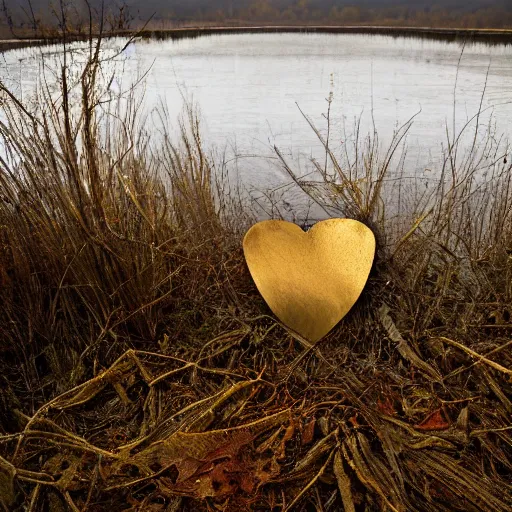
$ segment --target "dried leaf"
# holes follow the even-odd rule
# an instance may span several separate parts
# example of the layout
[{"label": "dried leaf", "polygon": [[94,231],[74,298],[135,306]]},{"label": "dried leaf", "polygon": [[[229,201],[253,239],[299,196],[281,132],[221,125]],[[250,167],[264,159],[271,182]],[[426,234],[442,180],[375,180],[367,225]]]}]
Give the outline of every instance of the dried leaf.
[{"label": "dried leaf", "polygon": [[177,476],[175,481],[168,478],[160,478],[159,483],[162,490],[166,490],[171,494],[185,495],[203,499],[207,497],[220,498],[234,494],[239,490],[251,494],[258,485],[267,481],[270,475],[261,471],[261,467],[255,458],[255,454],[248,451],[244,453],[243,449],[253,438],[251,434],[243,436],[239,433],[238,437],[209,453],[203,461],[191,461],[190,467],[194,467],[193,463],[198,462],[199,466],[191,475],[188,471],[187,479],[183,478],[184,471],[181,463],[176,464]]},{"label": "dried leaf", "polygon": [[404,359],[405,359],[428,375],[436,381],[441,381],[441,375],[430,365],[421,359],[402,336],[393,321],[389,315],[389,307],[385,304],[383,304],[378,311],[380,320],[386,331],[390,339],[397,344],[397,349]]},{"label": "dried leaf", "polygon": [[110,383],[114,384],[123,380],[131,375],[133,371],[134,364],[131,359],[119,361],[119,363],[106,370],[94,378],[77,387],[75,394],[66,393],[52,404],[54,408],[61,409],[68,409],[85,403],[91,400],[96,396]]},{"label": "dried leaf", "polygon": [[387,397],[383,400],[378,400],[377,403],[377,407],[380,412],[389,416],[394,416],[398,413],[397,412],[392,401],[391,401],[389,397]]},{"label": "dried leaf", "polygon": [[347,475],[343,467],[343,461],[341,456],[339,450],[337,450],[333,462],[333,466],[334,472],[336,477],[342,500],[344,509],[344,512],[355,512],[355,506],[352,494],[351,488],[350,479]]},{"label": "dried leaf", "polygon": [[312,418],[311,420],[306,423],[303,429],[302,434],[301,441],[302,445],[306,445],[312,442],[313,441],[316,422],[316,418]]},{"label": "dried leaf", "polygon": [[357,428],[361,426],[358,421],[357,414],[357,413],[355,414],[348,419],[350,420],[348,420],[353,427]]},{"label": "dried leaf", "polygon": [[[343,454],[345,459],[356,474],[361,483],[378,494],[387,508],[394,512],[405,512],[405,508],[400,499],[400,493],[398,488],[381,462],[377,460],[377,456],[370,452],[366,439],[360,433],[357,436],[351,435],[344,440],[342,447]],[[360,450],[357,440],[359,440],[362,450]]]},{"label": "dried leaf", "polygon": [[442,430],[446,429],[450,427],[450,423],[447,422],[441,409],[438,409],[430,414],[420,423],[414,426],[418,430],[428,431],[437,430]]},{"label": "dried leaf", "polygon": [[314,445],[302,459],[298,461],[293,470],[294,474],[295,473],[303,472],[309,469],[312,465],[316,463],[320,457],[332,450],[333,447],[336,442],[337,431],[333,431],[327,437],[323,438]]},{"label": "dried leaf", "polygon": [[285,458],[286,454],[286,443],[293,438],[295,431],[295,426],[292,421],[286,429],[282,440],[281,441],[278,451],[277,459],[280,460]]},{"label": "dried leaf", "polygon": [[[219,498],[236,493],[239,489],[247,493],[252,493],[256,487],[267,481],[275,474],[276,468],[268,458],[264,459],[254,450],[247,447],[257,436],[269,429],[281,425],[290,418],[290,411],[286,410],[257,421],[234,428],[200,433],[176,432],[166,439],[152,444],[140,452],[130,456],[129,452],[121,453],[120,460],[111,467],[110,478],[116,480],[122,473],[122,468],[131,465],[137,467],[143,480],[157,476],[161,491],[170,495],[182,495],[200,499],[211,497]],[[129,486],[142,479],[138,478],[120,485],[112,485],[110,489]],[[270,465],[269,469],[265,472],[266,465]]]},{"label": "dried leaf", "polygon": [[456,424],[457,428],[465,433],[468,433],[469,429],[469,409],[466,405],[460,412],[457,418]]}]

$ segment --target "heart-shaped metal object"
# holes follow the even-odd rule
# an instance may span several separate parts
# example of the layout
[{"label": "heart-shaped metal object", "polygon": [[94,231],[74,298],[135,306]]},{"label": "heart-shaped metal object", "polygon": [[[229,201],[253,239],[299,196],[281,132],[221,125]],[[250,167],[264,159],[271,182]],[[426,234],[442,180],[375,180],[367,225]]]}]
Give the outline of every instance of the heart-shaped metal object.
[{"label": "heart-shaped metal object", "polygon": [[275,315],[286,325],[311,342],[317,341],[327,334],[347,313],[358,299],[367,281],[375,253],[375,238],[371,230],[360,222],[349,219],[330,219],[316,223],[309,231],[305,232],[297,225],[289,222],[273,220],[260,222],[250,228],[243,241],[244,254],[251,274],[259,291]]}]

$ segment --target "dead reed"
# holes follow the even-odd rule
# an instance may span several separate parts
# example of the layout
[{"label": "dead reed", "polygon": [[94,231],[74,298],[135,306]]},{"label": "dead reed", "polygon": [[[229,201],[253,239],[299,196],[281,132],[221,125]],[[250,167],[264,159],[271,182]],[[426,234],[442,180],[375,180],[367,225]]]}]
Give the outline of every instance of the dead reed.
[{"label": "dead reed", "polygon": [[239,196],[228,191],[222,173],[203,148],[200,129],[192,112],[182,123],[179,144],[168,136],[154,149],[141,127],[133,98],[120,110],[103,99],[99,78],[102,72],[101,40],[90,39],[87,59],[77,77],[64,60],[57,97],[42,89],[37,116],[3,87],[0,132],[4,156],[0,162],[0,375],[0,507],[7,511],[199,510],[324,511],[509,511],[512,505],[511,388],[512,367],[510,305],[512,187],[509,157],[497,151],[491,136],[461,157],[456,136],[451,136],[437,188],[412,204],[400,201],[390,208],[388,178],[391,161],[408,124],[397,134],[390,151],[381,159],[375,136],[355,143],[355,152],[336,157],[328,140],[313,125],[325,150],[325,163],[314,162],[319,180],[302,182],[281,155],[281,161],[297,186],[328,214],[355,217],[371,225],[379,241],[378,257],[365,293],[348,317],[318,345],[306,352],[299,340],[272,317],[251,282],[240,248],[241,236],[252,219]]}]

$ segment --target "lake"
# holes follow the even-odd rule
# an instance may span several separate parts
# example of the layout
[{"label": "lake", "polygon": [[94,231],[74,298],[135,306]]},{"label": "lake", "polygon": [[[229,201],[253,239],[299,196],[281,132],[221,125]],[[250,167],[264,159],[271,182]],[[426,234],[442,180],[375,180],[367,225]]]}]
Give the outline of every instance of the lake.
[{"label": "lake", "polygon": [[[250,189],[276,187],[290,180],[274,158],[273,145],[279,147],[301,173],[307,173],[309,157],[322,155],[321,147],[313,131],[300,112],[299,107],[325,135],[326,129],[327,98],[332,97],[330,134],[333,148],[339,149],[353,141],[355,136],[355,122],[359,120],[361,138],[373,130],[374,123],[383,151],[387,147],[395,129],[417,113],[407,137],[407,151],[404,161],[404,171],[407,175],[427,179],[439,172],[443,147],[447,146],[447,131],[457,133],[481,108],[479,141],[490,133],[504,143],[512,130],[512,46],[477,43],[460,44],[426,39],[354,34],[232,34],[173,40],[139,40],[129,46],[118,60],[118,78],[110,85],[113,93],[126,89],[136,78],[146,72],[144,105],[148,112],[155,106],[165,105],[170,122],[174,122],[182,110],[184,99],[192,100],[200,111],[204,141],[217,149],[227,148],[235,158],[242,182]],[[10,51],[3,54],[0,76],[26,95],[37,80],[43,54],[47,63],[60,52],[54,47]],[[471,122],[464,133],[468,145],[474,138],[475,122]],[[120,47],[126,41],[114,40],[109,45]],[[145,126],[151,132],[151,123]]]}]

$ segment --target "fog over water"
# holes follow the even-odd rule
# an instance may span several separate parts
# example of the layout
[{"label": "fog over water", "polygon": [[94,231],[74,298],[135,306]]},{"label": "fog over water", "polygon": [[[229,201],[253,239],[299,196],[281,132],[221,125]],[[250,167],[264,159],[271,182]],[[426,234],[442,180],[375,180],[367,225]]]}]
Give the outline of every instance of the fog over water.
[{"label": "fog over water", "polygon": [[[308,171],[308,157],[323,155],[316,136],[300,112],[298,105],[325,134],[326,125],[327,99],[332,92],[331,123],[331,145],[337,151],[353,141],[355,121],[359,119],[361,139],[371,130],[373,121],[384,152],[395,129],[417,113],[408,135],[404,171],[408,176],[429,177],[439,171],[442,147],[447,145],[447,128],[452,134],[455,97],[455,129],[457,133],[477,113],[482,102],[479,140],[487,137],[489,129],[496,138],[507,138],[512,131],[512,46],[467,44],[461,56],[462,44],[420,39],[365,35],[330,34],[237,34],[164,41],[141,40],[131,44],[117,60],[118,76],[110,86],[112,94],[122,91],[146,71],[144,107],[148,112],[155,106],[166,105],[170,122],[175,122],[183,107],[183,98],[192,99],[200,111],[205,143],[220,149],[227,147],[239,156],[238,167],[242,181],[249,187],[265,188],[278,186],[290,179],[276,163],[259,158],[273,155],[273,145],[278,146],[302,172]],[[20,77],[26,97],[41,73],[41,53],[48,62],[59,54],[56,48],[13,50],[4,54],[0,77],[19,91]],[[474,137],[475,122],[466,129],[465,138],[470,145]],[[124,40],[110,41],[111,46],[121,46]],[[150,119],[145,126],[150,133],[152,127]]]}]

